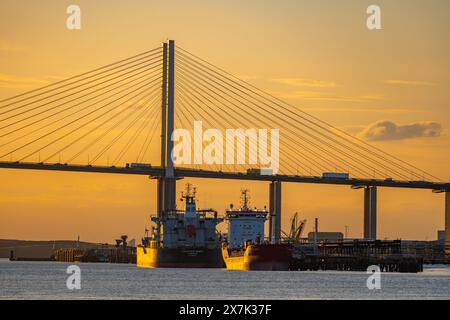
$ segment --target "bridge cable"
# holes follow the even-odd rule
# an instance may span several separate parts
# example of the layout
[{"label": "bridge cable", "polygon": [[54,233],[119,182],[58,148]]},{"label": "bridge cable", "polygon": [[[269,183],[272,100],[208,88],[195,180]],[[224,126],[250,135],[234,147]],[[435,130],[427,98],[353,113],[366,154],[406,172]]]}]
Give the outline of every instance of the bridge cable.
[{"label": "bridge cable", "polygon": [[[69,159],[68,162],[70,163],[75,159],[86,151],[101,140],[111,132],[118,127],[132,116],[132,115],[137,114],[137,116],[130,122],[136,121],[141,118],[144,114],[146,110],[144,106],[143,105],[140,109],[138,108],[134,108],[134,110],[118,121],[106,131],[89,144],[83,147],[83,149],[81,150]],[[150,98],[149,100],[153,99],[156,95],[157,96],[158,92],[156,92],[157,94]],[[143,111],[139,114],[138,111]]]},{"label": "bridge cable", "polygon": [[[191,116],[193,121],[195,121],[196,120],[188,108],[183,108],[183,104],[181,104],[182,108],[177,108],[177,110],[181,112],[182,118],[183,116],[187,123],[190,123],[188,116],[185,114],[183,110],[186,110],[186,113],[189,113]],[[201,137],[199,132],[195,132],[194,128],[192,126],[192,132],[194,135],[196,140],[197,140],[201,141],[202,145],[202,153],[201,155],[203,160],[203,152],[205,145],[205,141],[204,143],[203,139],[202,135]],[[211,165],[217,170],[218,170],[218,166],[215,163]],[[186,126],[185,128],[190,128],[190,126]],[[179,100],[178,103],[180,102]],[[201,164],[196,164],[199,165]]]},{"label": "bridge cable", "polygon": [[144,142],[143,142],[136,159],[136,162],[142,162],[149,146],[151,143],[153,139],[154,134],[158,126],[157,120],[159,115],[159,111],[158,113],[155,117],[153,122],[151,125],[151,129],[149,128],[145,137],[145,138]]},{"label": "bridge cable", "polygon": [[[95,163],[102,155],[113,147],[132,127],[139,119],[140,118],[137,118],[125,128],[108,143],[93,159],[92,163]],[[156,97],[158,94],[155,95],[155,96]],[[156,91],[157,93],[159,92],[157,91]]]},{"label": "bridge cable", "polygon": [[[311,151],[312,150],[308,148],[298,142],[295,141],[291,139],[288,139],[291,141],[296,144],[301,146],[317,156],[318,156],[317,154]],[[336,164],[331,161],[327,160],[326,161],[323,157],[319,157],[322,158],[320,159],[326,162],[332,166],[336,166]],[[195,81],[191,82],[196,84],[194,84],[197,88],[199,83],[197,81],[193,82]],[[215,92],[215,94],[219,95],[221,98],[229,102],[231,102],[230,101],[224,98],[220,95]],[[212,101],[208,99],[209,102],[212,103],[213,103]],[[212,97],[211,95],[205,92],[205,94],[207,94]],[[184,76],[184,72],[179,72],[182,73]],[[269,118],[267,119],[272,120],[274,119],[269,119]],[[192,87],[191,90],[193,90]],[[204,95],[203,98],[205,98]],[[234,105],[236,106],[235,103]],[[268,125],[267,123],[266,125]],[[202,80],[203,82],[203,79]]]},{"label": "bridge cable", "polygon": [[[113,161],[111,165],[114,165],[121,160],[131,147],[138,139],[137,138],[142,132],[148,124],[148,119],[149,121],[151,115],[155,115],[154,119],[157,119],[156,115],[161,111],[157,108],[153,108],[152,107],[151,112],[148,112],[141,124],[136,130],[134,134],[130,137],[128,141],[120,152]],[[157,112],[152,112],[155,111]]]},{"label": "bridge cable", "polygon": [[[210,81],[207,81],[202,79],[200,80],[204,81],[213,87],[217,90],[233,98],[238,101],[240,101],[239,100],[215,86],[210,83],[211,81],[219,85],[219,84],[212,79],[208,77],[205,77]],[[308,135],[313,138],[317,140],[331,148],[333,148],[334,147],[330,144],[300,128],[297,128]],[[282,119],[272,112],[266,110],[262,108],[258,105],[246,99],[247,102],[251,103],[256,106],[267,112],[272,116],[274,116],[281,120],[283,120]],[[308,143],[309,143],[317,147],[319,147],[317,145],[308,139],[307,138]],[[252,111],[256,111],[253,108],[245,103],[243,103],[245,106],[252,109]],[[352,157],[345,153],[344,154],[351,159],[353,159]],[[341,161],[342,161],[348,165],[347,161],[341,159],[340,157]],[[230,102],[228,99],[223,98],[223,96],[221,96],[222,98],[229,102]],[[374,167],[370,166],[368,167],[371,169],[375,169]],[[233,92],[235,94],[242,98],[242,96]],[[236,106],[235,104],[231,102],[231,103]],[[317,149],[321,150],[320,148]],[[343,151],[338,150],[341,152]],[[335,166],[336,164],[332,165]],[[353,167],[354,169],[354,166],[350,166]],[[336,148],[333,149],[336,150]]]},{"label": "bridge cable", "polygon": [[[212,104],[217,105],[206,97],[202,96],[203,99],[198,99],[198,97],[197,96],[198,101],[200,101],[209,109],[217,114],[218,114],[216,109],[215,108],[211,108],[208,104],[204,103],[204,100],[206,100]],[[242,124],[242,122],[241,122],[235,118],[232,114],[230,114],[225,111],[227,115],[224,117],[220,117],[219,115],[219,118],[224,119],[228,123],[232,124],[226,120],[230,117],[233,118],[236,122],[238,124]],[[206,111],[200,104],[193,100],[191,101],[198,107],[202,109],[202,111],[209,115],[211,118],[216,119]],[[179,85],[179,89],[183,92],[187,90],[183,89],[183,85],[181,82]],[[238,144],[240,141],[240,145],[245,147],[245,143],[244,145],[243,142],[238,140]],[[190,88],[191,93],[196,90]],[[253,155],[255,156],[256,151],[253,151]],[[210,124],[212,128],[215,125],[211,124]],[[191,109],[195,109],[192,106],[191,104]],[[243,127],[246,127],[245,123],[244,125],[243,123]],[[183,76],[181,76],[180,79],[183,79]],[[242,165],[244,169],[246,168]],[[229,139],[226,141],[230,141]],[[257,154],[256,157],[257,159]]]},{"label": "bridge cable", "polygon": [[[49,135],[54,133],[64,128],[68,125],[72,124],[110,105],[120,100],[128,95],[130,93],[126,93],[128,94],[123,95],[116,99],[110,102],[105,104],[98,108],[70,122],[69,123],[51,131],[37,138],[32,141],[25,144],[7,153],[0,156],[2,158],[24,148],[25,147],[34,143]],[[128,102],[140,94],[138,94],[123,102],[111,110],[108,111],[94,119],[95,120],[100,117],[106,114],[122,105],[122,104]],[[144,87],[148,87],[153,81],[151,81],[137,88],[133,89],[132,93],[136,92]],[[30,155],[34,154],[47,147],[48,145],[34,152]],[[67,136],[67,134],[61,137],[54,141],[58,141]],[[92,120],[87,123],[93,122]],[[160,79],[155,79],[158,80]]]},{"label": "bridge cable", "polygon": [[[240,79],[224,70],[204,60],[182,48],[178,47],[176,48],[180,49],[184,52],[218,70],[226,74],[256,90],[265,94],[275,100],[279,102],[274,104],[280,107],[293,113],[297,116],[303,118],[297,113],[295,111],[296,110],[321,123],[339,132],[344,135],[365,145],[391,158],[404,164],[409,167],[416,169],[430,177],[440,180],[440,179],[411,164],[380,149],[368,143],[363,140],[351,135],[344,131],[331,125],[304,111],[299,109],[292,105],[260,89],[241,79]],[[405,167],[389,159],[387,159],[381,155],[376,153],[372,150],[370,150],[363,146],[359,145],[345,137],[339,135],[340,138],[345,140],[350,143],[361,148],[370,153],[389,161],[397,167],[401,166],[404,170],[417,176],[419,176]],[[307,121],[315,125],[320,127],[324,130],[336,135],[336,133],[308,119],[304,118]],[[273,100],[271,100],[266,97],[261,96],[259,93],[250,90],[251,92],[256,94],[273,103]],[[295,110],[293,111],[279,104],[280,103],[285,104]],[[235,81],[233,82],[243,87],[243,85]]]},{"label": "bridge cable", "polygon": [[[312,134],[305,131],[298,127],[296,128],[300,130],[305,133],[324,144],[335,150],[337,149],[331,145],[323,140]],[[276,114],[267,110],[247,99],[246,99],[236,92],[232,92],[241,98],[245,99],[247,102],[251,103],[261,109],[280,119]],[[332,140],[336,143],[339,144],[345,148],[350,149],[351,151],[356,153],[363,158],[365,157],[361,153],[353,149],[349,148],[333,138],[327,137],[327,138]],[[376,171],[379,171],[375,167],[365,164],[365,162],[361,162],[367,167]],[[204,76],[209,80],[219,85],[219,84],[208,76]],[[323,134],[314,129],[310,127],[305,125],[308,128],[313,130],[317,133],[323,135]],[[220,92],[225,93],[224,91],[209,83],[212,86],[217,90],[222,91]],[[353,159],[353,157],[339,150],[342,153],[351,159]],[[376,163],[382,166],[386,169],[383,164],[378,162]],[[402,174],[396,171],[397,174],[402,175]],[[248,107],[252,108],[251,107],[246,104],[244,104]],[[341,159],[342,162],[343,160],[346,164],[346,161]],[[238,89],[241,93],[243,91]],[[312,143],[310,140],[309,142],[311,145]],[[233,85],[232,88],[236,89]],[[283,113],[286,116],[290,116]],[[269,104],[268,106],[272,108]],[[260,102],[259,100],[255,99],[256,100]],[[392,168],[391,170],[395,171]],[[229,93],[228,96],[233,97],[229,95]],[[183,63],[180,64],[184,65]],[[237,98],[232,97],[235,99]]]},{"label": "bridge cable", "polygon": [[[231,113],[230,113],[225,110],[227,109],[223,110],[219,107],[219,109],[225,113],[225,116],[219,114],[217,109],[212,107],[208,104],[203,101],[206,100],[216,107],[218,107],[217,105],[206,97],[204,97],[201,93],[197,93],[203,98],[201,99],[200,100],[197,96],[198,101],[202,102],[208,109],[212,111],[219,116],[217,118],[224,119],[230,126],[234,126],[233,125],[228,119],[230,118],[234,120],[236,126],[236,124],[241,125],[244,127],[248,127],[248,123],[246,124],[243,123],[238,119]],[[203,110],[201,111],[207,112],[201,107],[202,106],[194,101],[193,101],[195,105]],[[248,119],[245,115],[241,114],[238,114],[250,123],[250,119]],[[180,90],[184,91],[183,86],[184,85],[180,83],[179,87]],[[192,92],[197,92],[196,90],[191,88],[190,90],[192,95]],[[242,147],[242,141],[237,140],[240,142]],[[283,153],[283,149],[279,152]],[[181,76],[180,79],[183,79],[183,76]],[[288,156],[289,158],[289,154],[285,154]],[[296,163],[296,160],[292,161]],[[311,170],[310,166],[309,169]]]},{"label": "bridge cable", "polygon": [[[183,95],[180,95],[179,98],[177,105],[177,110],[179,110],[179,105],[180,106],[182,107],[180,111],[184,113],[182,110],[184,109],[190,115],[194,122],[195,121],[199,119],[191,112],[191,109],[194,110],[190,104],[189,102],[185,102],[192,108],[187,108],[184,103],[185,99],[184,101]],[[211,118],[214,119],[213,117],[209,118],[203,118],[206,120],[207,124],[211,126],[211,129],[213,126],[212,121],[210,121]],[[214,164],[205,164],[208,165],[213,165],[216,169],[220,170],[219,164],[220,165],[224,165],[222,164],[212,163]],[[199,137],[197,133],[197,139],[201,139],[199,140],[202,141],[202,149],[204,149],[204,143],[202,137]],[[179,85],[175,83],[175,87],[183,93],[183,91]],[[195,135],[195,131],[192,129],[194,133]],[[243,165],[241,166],[245,169]],[[223,154],[223,150],[222,148],[222,152]]]},{"label": "bridge cable", "polygon": [[[114,87],[95,96],[82,101],[63,109],[27,124],[23,125],[22,127],[16,128],[6,133],[0,135],[0,138],[4,137],[17,132],[21,130],[31,126],[42,121],[43,120],[47,120],[52,117],[74,108],[83,104],[83,103],[91,101],[97,98],[113,91],[118,88],[122,88],[127,85],[150,75],[150,77],[160,73],[159,71],[156,73],[152,73],[155,67],[147,69],[136,74],[123,79],[113,83],[116,84],[134,77],[139,74],[144,73],[144,75],[132,80]],[[0,127],[0,130],[27,120],[36,116],[57,108],[66,104],[78,100],[79,98],[92,94],[88,92],[88,94],[78,97],[67,102],[61,104],[55,107],[42,111],[38,114],[33,115],[2,127]],[[81,109],[77,109],[75,112],[56,121],[57,122],[82,111],[100,102],[107,100],[113,96],[126,90],[121,90],[119,92],[105,98],[90,105],[86,107]],[[149,69],[151,72],[145,74]],[[103,89],[108,87],[106,85]],[[38,132],[41,129],[37,129]],[[127,88],[134,87],[131,86]],[[7,143],[8,145],[11,141]]]},{"label": "bridge cable", "polygon": [[[117,75],[120,72],[127,69],[121,70],[112,74],[115,75],[113,78],[106,80],[75,92],[73,92],[62,97],[60,97],[49,102],[44,103],[36,107],[31,108],[24,111],[21,111],[13,115],[0,119],[0,122],[2,122],[10,119],[27,113],[34,110],[39,109],[46,106],[50,104],[64,99],[75,95],[84,91],[89,90],[113,80],[117,79],[125,75],[127,75],[137,70],[144,69],[150,65],[154,64],[158,66],[162,60],[155,60],[152,64],[141,66],[135,69],[127,71],[121,74]],[[102,77],[77,86],[73,88],[66,90],[67,91],[74,90],[72,89],[77,89],[88,84],[104,79],[110,76],[110,75]],[[0,116],[1,115],[23,108],[23,107],[31,105],[33,103],[29,103],[4,112],[0,112]],[[33,102],[40,102],[47,99],[46,97],[45,99],[41,99]]]},{"label": "bridge cable", "polygon": [[[112,66],[120,63],[134,59],[141,56],[145,56],[151,53],[162,49],[160,48],[156,48],[151,50],[138,54],[128,58],[114,62],[104,66],[91,70],[87,72],[76,75],[47,85],[33,90],[1,100],[0,99],[0,103],[12,100],[44,89],[52,87],[56,85],[61,84],[74,79],[82,77],[89,74]],[[13,104],[22,102],[26,100],[61,88],[66,85],[60,87],[52,89],[18,101],[16,101],[8,105],[1,106],[0,108],[2,108]],[[73,84],[73,82],[69,84]]]},{"label": "bridge cable", "polygon": [[[120,111],[115,114],[114,114],[109,118],[105,120],[101,123],[78,138],[74,141],[78,141],[82,139],[88,135],[94,132],[106,124],[110,121],[121,115],[122,115],[123,110],[118,110]],[[70,133],[77,131],[88,124],[93,123],[93,121],[98,119],[113,110],[110,110],[103,114],[79,127]],[[45,161],[49,160],[49,159],[62,151],[66,150],[68,147],[72,146],[72,143],[70,143],[64,147],[57,152],[48,157],[43,161]],[[134,102],[124,109],[124,111],[126,111],[134,107]],[[142,98],[135,100],[137,104]],[[145,95],[149,97],[150,94]],[[117,109],[120,105],[116,107]]]}]

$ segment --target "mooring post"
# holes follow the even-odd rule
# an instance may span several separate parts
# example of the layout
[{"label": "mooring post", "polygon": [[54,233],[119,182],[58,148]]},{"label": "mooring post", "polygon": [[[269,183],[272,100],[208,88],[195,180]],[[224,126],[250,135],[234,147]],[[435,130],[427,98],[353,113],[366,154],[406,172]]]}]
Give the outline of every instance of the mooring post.
[{"label": "mooring post", "polygon": [[450,261],[450,191],[446,191],[445,194],[445,251],[446,259]]},{"label": "mooring post", "polygon": [[275,242],[280,244],[281,240],[281,204],[282,200],[281,191],[281,181],[277,181],[275,185],[276,187],[275,191],[276,197],[276,205],[275,210],[276,208],[275,225]]},{"label": "mooring post", "polygon": [[367,186],[364,189],[364,239],[369,239],[370,237],[370,220],[371,222],[370,215],[370,188],[371,187]]},{"label": "mooring post", "polygon": [[377,189],[376,185],[371,187],[370,196],[370,239],[375,240],[376,240],[377,236]]},{"label": "mooring post", "polygon": [[274,200],[273,202],[274,196],[274,185],[272,181],[269,186],[269,228],[269,240],[271,244],[273,241],[272,226],[273,222],[274,204]]}]

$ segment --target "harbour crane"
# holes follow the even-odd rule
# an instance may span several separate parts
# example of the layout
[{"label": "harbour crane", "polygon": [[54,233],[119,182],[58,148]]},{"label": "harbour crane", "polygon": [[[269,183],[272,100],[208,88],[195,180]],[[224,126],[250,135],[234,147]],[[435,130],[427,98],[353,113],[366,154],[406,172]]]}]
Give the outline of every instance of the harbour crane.
[{"label": "harbour crane", "polygon": [[303,231],[307,221],[306,219],[300,220],[299,221],[298,212],[296,212],[291,219],[291,224],[289,234],[283,231],[282,232],[286,240],[291,243],[299,243],[301,235]]}]

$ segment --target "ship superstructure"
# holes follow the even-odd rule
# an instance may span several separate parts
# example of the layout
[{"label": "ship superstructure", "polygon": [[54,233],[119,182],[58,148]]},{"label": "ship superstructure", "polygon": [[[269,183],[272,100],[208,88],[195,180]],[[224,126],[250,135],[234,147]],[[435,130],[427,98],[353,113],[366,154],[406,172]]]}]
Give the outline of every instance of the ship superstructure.
[{"label": "ship superstructure", "polygon": [[230,205],[230,209],[226,211],[226,219],[228,222],[228,242],[230,248],[235,249],[242,248],[245,242],[258,243],[264,240],[264,228],[268,213],[267,210],[250,209],[249,204],[249,191],[246,189],[241,191],[241,207],[237,210],[233,210],[233,205]]},{"label": "ship superstructure", "polygon": [[186,191],[182,193],[181,199],[185,204],[185,210],[170,210],[166,212],[159,217],[151,217],[154,224],[151,235],[143,238],[142,245],[137,248],[137,265],[143,267],[222,267],[223,263],[220,251],[221,238],[215,227],[224,220],[218,217],[217,212],[211,209],[199,210],[196,204],[196,189],[189,184],[186,187]]}]

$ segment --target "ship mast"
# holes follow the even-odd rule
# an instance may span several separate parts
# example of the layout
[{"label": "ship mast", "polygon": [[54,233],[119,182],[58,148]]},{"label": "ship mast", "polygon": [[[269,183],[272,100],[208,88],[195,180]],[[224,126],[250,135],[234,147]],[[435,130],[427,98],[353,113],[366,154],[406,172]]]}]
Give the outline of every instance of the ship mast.
[{"label": "ship mast", "polygon": [[241,206],[243,210],[249,210],[249,205],[250,201],[249,190],[247,189],[242,189],[241,192]]},{"label": "ship mast", "polygon": [[189,203],[190,201],[188,200],[192,200],[195,199],[196,193],[196,188],[191,186],[193,185],[189,183],[187,183],[186,186],[186,190],[185,192],[181,192],[181,200],[182,202],[184,198]]}]

